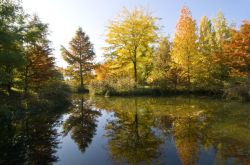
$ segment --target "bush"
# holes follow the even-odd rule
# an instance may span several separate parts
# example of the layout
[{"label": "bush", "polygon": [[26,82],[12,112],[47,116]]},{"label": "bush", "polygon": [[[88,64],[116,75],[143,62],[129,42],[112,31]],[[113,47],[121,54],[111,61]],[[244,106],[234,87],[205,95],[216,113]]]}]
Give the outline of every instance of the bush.
[{"label": "bush", "polygon": [[108,91],[109,91],[111,87],[109,85],[107,82],[108,81],[102,81],[95,80],[91,81],[91,82],[89,86],[89,90],[91,94],[94,94],[103,95]]},{"label": "bush", "polygon": [[226,88],[224,92],[224,96],[228,98],[229,99],[239,99],[243,102],[250,102],[250,79],[246,80],[245,82],[236,84],[232,84],[227,88]]},{"label": "bush", "polygon": [[64,82],[58,81],[51,81],[44,86],[38,91],[38,96],[40,100],[48,100],[46,101],[51,107],[55,108],[58,108],[63,107],[70,104],[70,100],[71,94],[70,87],[66,84]]},{"label": "bush", "polygon": [[126,92],[132,91],[134,88],[134,81],[127,77],[121,77],[123,78],[113,79],[106,79],[101,81],[95,80],[94,80],[90,83],[89,90],[92,94],[97,94],[104,95],[108,93],[110,94]]}]

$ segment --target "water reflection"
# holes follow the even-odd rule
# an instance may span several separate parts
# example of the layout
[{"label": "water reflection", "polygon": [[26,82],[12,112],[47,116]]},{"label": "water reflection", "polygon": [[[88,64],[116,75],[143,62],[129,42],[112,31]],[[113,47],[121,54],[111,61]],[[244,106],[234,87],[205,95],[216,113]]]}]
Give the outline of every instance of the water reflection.
[{"label": "water reflection", "polygon": [[17,111],[11,111],[8,109],[5,111],[3,107],[1,107],[0,122],[0,159],[0,164],[41,164],[43,165],[50,164],[57,161],[59,159],[54,155],[55,153],[59,142],[57,138],[58,134],[56,128],[58,121],[59,117],[58,113],[51,112],[49,113],[45,111],[43,112],[39,112],[31,110],[24,109]]},{"label": "water reflection", "polygon": [[[72,97],[72,107],[57,111],[47,108],[46,104],[31,104],[24,110],[22,106],[16,105],[0,104],[0,164],[68,164],[72,161],[76,164],[179,164],[189,165],[198,164],[204,165],[213,164],[235,164],[250,165],[250,105],[233,102],[224,102],[220,100],[191,98],[191,99],[179,97],[175,98],[158,98],[146,97],[124,98],[111,98],[95,97],[91,98],[85,95],[76,95]],[[59,130],[64,130],[61,134]]]},{"label": "water reflection", "polygon": [[93,136],[95,135],[97,125],[96,117],[100,116],[100,112],[94,109],[87,100],[84,100],[84,96],[82,95],[75,95],[72,100],[73,105],[70,111],[70,115],[68,119],[65,121],[63,125],[64,135],[65,137],[69,132],[71,136],[71,137],[75,142],[78,146],[80,151],[84,153],[85,150],[92,141]]},{"label": "water reflection", "polygon": [[[223,102],[214,100],[204,99],[164,98],[110,98],[106,99],[100,98],[96,98],[95,103],[98,108],[101,108],[115,113],[115,118],[109,121],[106,126],[106,134],[109,139],[109,151],[112,158],[119,164],[126,162],[128,164],[137,164],[144,163],[151,164],[164,163],[164,152],[161,148],[169,135],[173,136],[178,156],[177,156],[183,165],[204,164],[241,164],[245,165],[250,164],[250,116],[249,105],[245,104]],[[205,158],[210,158],[210,163],[203,159],[205,153]]]},{"label": "water reflection", "polygon": [[108,143],[110,152],[112,157],[117,164],[122,164],[126,163],[131,164],[137,164],[140,162],[146,162],[147,164],[151,164],[155,161],[157,161],[158,154],[159,154],[158,150],[159,146],[163,141],[156,135],[152,129],[154,125],[154,118],[152,118],[152,111],[148,111],[147,109],[138,109],[138,103],[137,99],[135,99],[130,101],[128,104],[121,104],[121,107],[113,107],[118,109],[115,110],[115,119],[108,122],[106,126],[106,135],[109,139]]}]

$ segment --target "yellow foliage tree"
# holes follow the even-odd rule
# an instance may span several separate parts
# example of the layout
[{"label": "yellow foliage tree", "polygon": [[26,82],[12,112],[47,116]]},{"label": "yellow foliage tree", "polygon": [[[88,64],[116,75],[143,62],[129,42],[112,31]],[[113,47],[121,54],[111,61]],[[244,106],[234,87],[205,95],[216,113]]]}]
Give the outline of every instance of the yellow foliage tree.
[{"label": "yellow foliage tree", "polygon": [[175,34],[173,42],[172,53],[172,58],[176,65],[183,70],[186,76],[187,80],[187,84],[188,90],[190,90],[191,84],[194,80],[194,68],[196,63],[195,63],[197,59],[197,43],[196,24],[191,15],[191,13],[188,8],[185,5],[181,10],[181,14],[177,25]]},{"label": "yellow foliage tree", "polygon": [[149,12],[142,9],[135,8],[132,12],[127,9],[123,9],[117,18],[111,21],[108,27],[108,31],[106,37],[106,43],[109,45],[104,49],[106,54],[106,60],[114,61],[112,62],[120,71],[129,70],[133,69],[133,76],[136,88],[138,80],[138,69],[147,74],[152,66],[152,46],[155,42],[157,38],[157,31],[159,28],[156,24],[157,18],[153,17]]}]

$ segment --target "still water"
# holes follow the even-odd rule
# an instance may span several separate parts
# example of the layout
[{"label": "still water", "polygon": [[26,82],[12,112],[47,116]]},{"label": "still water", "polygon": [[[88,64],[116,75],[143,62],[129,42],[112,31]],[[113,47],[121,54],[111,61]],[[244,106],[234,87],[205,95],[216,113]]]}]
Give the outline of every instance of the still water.
[{"label": "still water", "polygon": [[219,100],[203,98],[167,97],[137,97],[131,98],[113,97],[109,98],[99,97],[92,97],[85,95],[75,95],[72,99],[72,106],[65,112],[50,112],[30,113],[22,116],[22,119],[14,119],[10,122],[1,118],[0,149],[2,157],[0,163],[21,164],[46,164],[69,165],[80,165],[84,164],[88,165],[131,164],[141,164],[192,165],[196,164],[201,165],[209,165],[213,164],[218,165],[250,165],[250,104],[244,104],[236,102],[228,102]]}]

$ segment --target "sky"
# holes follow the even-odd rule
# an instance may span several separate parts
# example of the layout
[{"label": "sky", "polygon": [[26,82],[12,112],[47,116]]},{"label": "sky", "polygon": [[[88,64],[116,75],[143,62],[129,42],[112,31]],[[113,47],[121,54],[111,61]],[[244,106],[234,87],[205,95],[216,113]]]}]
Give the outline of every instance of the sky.
[{"label": "sky", "polygon": [[54,49],[54,54],[56,58],[56,65],[63,67],[67,66],[66,62],[62,59],[60,52],[60,45],[67,47],[69,42],[74,35],[78,27],[82,27],[83,31],[90,37],[90,41],[93,43],[96,55],[96,62],[103,62],[102,49],[105,45],[105,34],[109,21],[115,18],[124,6],[125,7],[131,10],[135,7],[142,7],[147,9],[152,12],[153,16],[160,18],[162,19],[157,23],[162,26],[162,33],[167,36],[173,37],[175,30],[176,24],[178,20],[181,7],[184,5],[188,6],[192,13],[193,18],[197,20],[197,25],[202,16],[206,16],[210,18],[215,17],[218,11],[222,11],[229,23],[233,22],[238,26],[241,24],[242,20],[246,19],[250,20],[250,0],[22,0],[25,12],[29,14],[37,14],[43,22],[49,24],[50,33],[49,38],[52,42],[52,46]]}]

